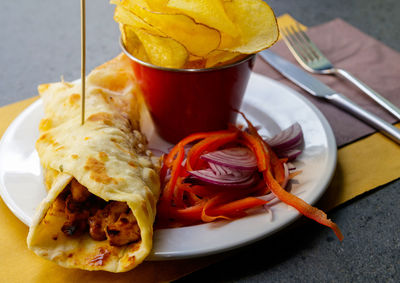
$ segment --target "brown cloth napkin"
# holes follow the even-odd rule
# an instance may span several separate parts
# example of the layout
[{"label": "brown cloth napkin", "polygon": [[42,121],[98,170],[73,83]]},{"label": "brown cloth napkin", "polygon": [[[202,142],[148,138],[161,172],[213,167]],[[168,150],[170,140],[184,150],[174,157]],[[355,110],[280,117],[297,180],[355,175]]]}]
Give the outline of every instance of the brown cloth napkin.
[{"label": "brown cloth napkin", "polygon": [[[400,107],[400,54],[340,19],[336,19],[324,24],[308,29],[307,33],[312,40],[336,67],[347,70],[397,106]],[[326,101],[311,96],[290,82],[266,63],[258,58],[255,65],[254,71],[286,84],[304,95],[316,105],[328,120],[333,130],[338,147],[345,145],[372,133],[376,131],[368,125]],[[367,110],[393,124],[397,119],[350,83],[336,76],[322,75],[313,75],[334,89],[334,90],[343,94]],[[279,41],[270,49],[273,51],[296,64],[297,63],[283,41]]]}]

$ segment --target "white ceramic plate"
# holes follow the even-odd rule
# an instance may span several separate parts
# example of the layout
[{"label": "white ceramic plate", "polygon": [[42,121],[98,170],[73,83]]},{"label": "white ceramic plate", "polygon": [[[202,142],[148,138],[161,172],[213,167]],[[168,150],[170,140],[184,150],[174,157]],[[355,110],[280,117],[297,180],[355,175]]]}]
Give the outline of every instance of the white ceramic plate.
[{"label": "white ceramic plate", "polygon": [[[303,172],[292,182],[292,192],[311,204],[316,202],[325,191],[332,177],[336,163],[336,143],[330,126],[319,110],[299,94],[289,88],[263,76],[252,73],[243,103],[242,109],[254,124],[263,126],[261,134],[271,136],[297,121],[303,129],[305,141],[304,151],[295,162],[296,167]],[[270,212],[261,209],[244,218],[232,221],[222,221],[188,227],[156,230],[154,236],[154,248],[148,260],[159,260],[187,258],[208,255],[225,251],[245,245],[270,235],[285,227],[300,216],[298,212],[284,204],[279,202],[272,205]],[[4,201],[13,213],[28,226],[31,222],[36,208],[47,193],[44,188],[42,171],[34,144],[39,135],[38,125],[43,113],[42,101],[38,100],[21,113],[8,128],[0,142],[0,193]],[[146,133],[150,140],[150,146],[156,148],[169,146],[157,136],[149,124]],[[238,123],[244,123],[239,118]]]}]

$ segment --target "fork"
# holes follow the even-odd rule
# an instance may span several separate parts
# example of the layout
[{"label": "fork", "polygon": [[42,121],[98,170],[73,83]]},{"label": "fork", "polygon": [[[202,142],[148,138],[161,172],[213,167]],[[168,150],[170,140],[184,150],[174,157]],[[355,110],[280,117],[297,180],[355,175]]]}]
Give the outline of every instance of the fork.
[{"label": "fork", "polygon": [[297,22],[296,26],[290,25],[280,28],[285,42],[291,52],[297,61],[303,68],[312,73],[321,74],[337,75],[338,76],[348,80],[384,108],[398,119],[400,119],[400,109],[394,105],[389,101],[364,83],[345,70],[334,67],[332,63],[327,58],[310,39]]}]

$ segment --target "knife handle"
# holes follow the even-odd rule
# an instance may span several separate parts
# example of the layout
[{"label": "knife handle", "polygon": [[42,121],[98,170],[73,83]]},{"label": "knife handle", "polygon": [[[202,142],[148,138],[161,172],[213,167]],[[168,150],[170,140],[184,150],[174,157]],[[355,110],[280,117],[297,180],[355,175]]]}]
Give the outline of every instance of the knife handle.
[{"label": "knife handle", "polygon": [[339,75],[341,77],[346,79],[357,87],[365,93],[377,103],[387,110],[389,112],[398,119],[400,119],[400,109],[393,104],[388,100],[372,89],[364,83],[355,77],[350,73],[349,72],[342,69],[335,69],[335,74]]},{"label": "knife handle", "polygon": [[338,93],[337,93],[324,97],[329,101],[352,114],[358,118],[364,121],[374,128],[378,130],[391,139],[399,144],[400,144],[400,130],[389,123],[380,118],[373,114],[365,110],[355,103],[343,95]]}]

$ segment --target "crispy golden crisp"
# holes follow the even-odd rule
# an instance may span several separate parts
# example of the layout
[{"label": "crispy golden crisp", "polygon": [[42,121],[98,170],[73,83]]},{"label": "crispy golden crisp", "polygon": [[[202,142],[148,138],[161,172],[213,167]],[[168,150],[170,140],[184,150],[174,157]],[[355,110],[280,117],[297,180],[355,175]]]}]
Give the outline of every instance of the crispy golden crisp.
[{"label": "crispy golden crisp", "polygon": [[184,65],[188,57],[188,53],[183,45],[171,38],[154,35],[143,30],[137,30],[136,34],[142,43],[150,62],[155,65],[161,65],[165,67],[174,68],[179,68]]},{"label": "crispy golden crisp", "polygon": [[[275,16],[271,8],[262,0],[120,0],[110,0],[116,6],[114,19],[125,27],[121,29],[123,42],[128,51],[134,56],[143,56],[143,46],[146,53],[148,62],[165,67],[184,68],[211,67],[228,63],[235,59],[241,58],[240,54],[253,54],[269,47],[277,41],[279,33]],[[174,49],[178,52],[170,52]],[[158,47],[153,45],[158,43]]]}]

